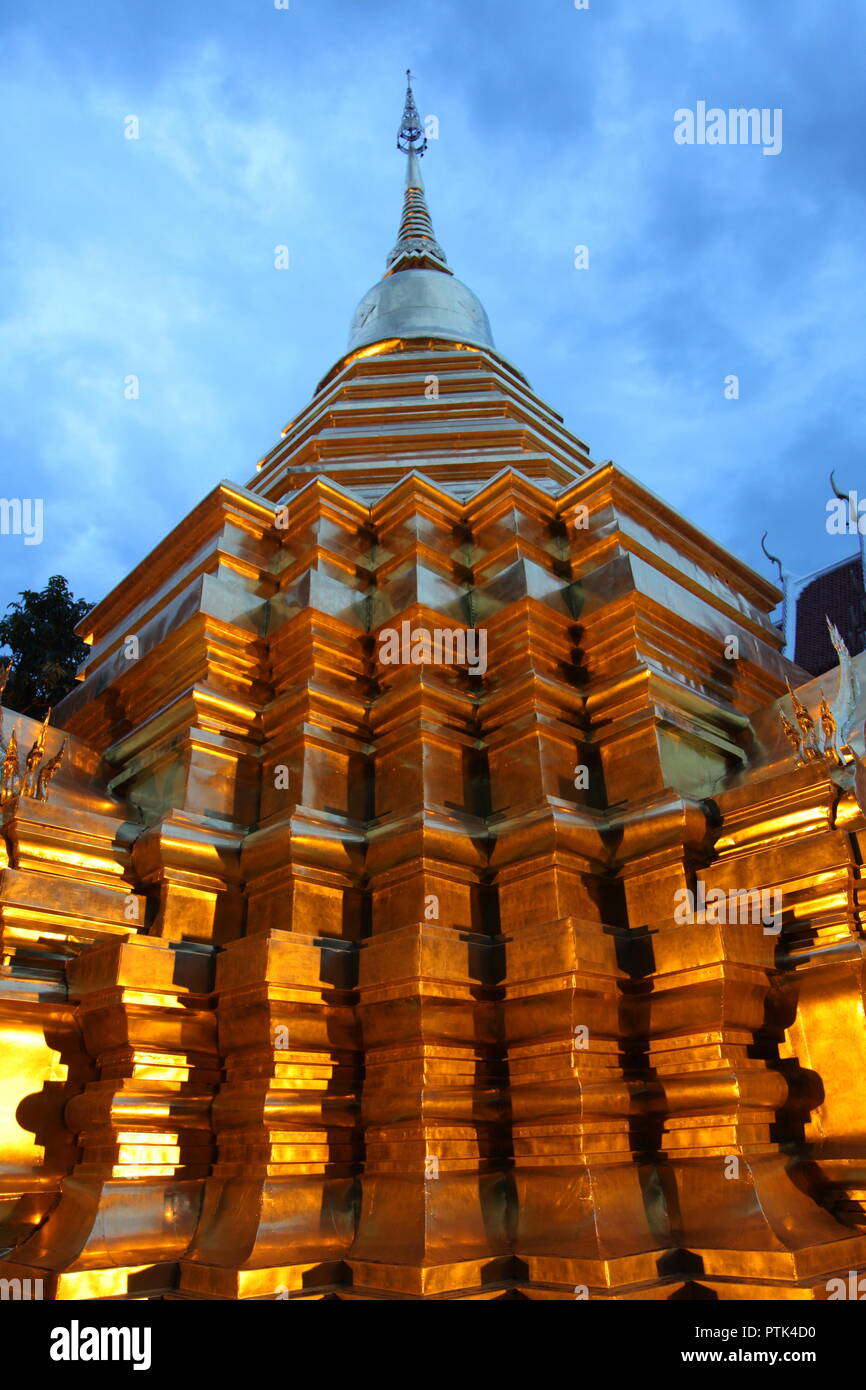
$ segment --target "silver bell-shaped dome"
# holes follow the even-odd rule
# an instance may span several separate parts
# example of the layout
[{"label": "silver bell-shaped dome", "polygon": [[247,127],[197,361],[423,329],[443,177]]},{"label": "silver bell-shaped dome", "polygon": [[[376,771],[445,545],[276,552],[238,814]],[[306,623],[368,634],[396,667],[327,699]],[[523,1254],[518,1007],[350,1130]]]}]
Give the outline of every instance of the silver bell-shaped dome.
[{"label": "silver bell-shaped dome", "polygon": [[359,303],[351,324],[348,347],[349,353],[383,340],[433,338],[484,348],[494,349],[490,325],[484,308],[471,290],[451,274],[432,269],[408,267],[387,275],[367,292]]}]

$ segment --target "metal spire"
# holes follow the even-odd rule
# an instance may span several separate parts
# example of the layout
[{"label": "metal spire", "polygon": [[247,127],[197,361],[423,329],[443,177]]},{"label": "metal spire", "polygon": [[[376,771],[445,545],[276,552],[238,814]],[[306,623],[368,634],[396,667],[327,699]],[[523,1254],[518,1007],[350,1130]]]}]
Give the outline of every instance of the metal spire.
[{"label": "metal spire", "polygon": [[407,89],[402,121],[397,135],[397,148],[407,155],[407,163],[404,204],[397,242],[387,257],[386,274],[406,269],[432,269],[451,274],[444,251],[436,240],[429,211],[427,207],[419,162],[428,145],[411,87],[411,72],[407,70]]}]

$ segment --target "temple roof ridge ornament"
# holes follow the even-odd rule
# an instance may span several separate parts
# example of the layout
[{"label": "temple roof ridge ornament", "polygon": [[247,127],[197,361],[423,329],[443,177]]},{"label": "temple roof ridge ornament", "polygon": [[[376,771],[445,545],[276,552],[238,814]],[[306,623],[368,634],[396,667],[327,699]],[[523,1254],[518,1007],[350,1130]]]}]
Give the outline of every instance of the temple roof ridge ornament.
[{"label": "temple roof ridge ornament", "polygon": [[793,752],[796,766],[823,758],[833,764],[845,767],[857,758],[851,743],[854,719],[859,706],[860,691],[858,680],[847,645],[837,627],[826,617],[831,642],[839,658],[836,692],[831,706],[821,685],[818,690],[820,701],[818,716],[822,732],[820,742],[817,736],[816,722],[786,677],[786,683],[797,728],[788,719],[781,702],[777,711],[784,734]]},{"label": "temple roof ridge ornament", "polygon": [[[64,738],[58,751],[51,759],[45,759],[45,745],[51,713],[50,708],[39,725],[34,741],[26,757],[23,772],[20,765],[19,750],[16,728],[11,729],[8,742],[3,743],[3,708],[0,704],[0,806],[5,806],[24,796],[39,801],[47,801],[50,783],[56,775],[63,760],[68,740]],[[0,696],[2,694],[12,668],[11,659],[0,674]]]}]

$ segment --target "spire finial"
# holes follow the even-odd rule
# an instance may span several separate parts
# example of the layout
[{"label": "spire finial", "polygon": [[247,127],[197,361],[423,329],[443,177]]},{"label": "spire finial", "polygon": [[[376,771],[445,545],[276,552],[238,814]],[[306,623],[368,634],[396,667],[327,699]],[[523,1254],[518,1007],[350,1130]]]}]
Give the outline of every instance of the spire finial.
[{"label": "spire finial", "polygon": [[431,269],[452,274],[443,250],[436,240],[425,198],[423,181],[418,160],[427,148],[427,142],[411,88],[411,72],[406,69],[407,87],[403,116],[397,139],[397,148],[407,156],[404,205],[397,241],[387,259],[385,272],[389,275],[402,269]]},{"label": "spire finial", "polygon": [[402,120],[397,139],[397,148],[402,152],[407,154],[412,151],[419,156],[423,155],[427,147],[427,142],[415,102],[411,84],[411,71],[406,69],[407,89]]}]

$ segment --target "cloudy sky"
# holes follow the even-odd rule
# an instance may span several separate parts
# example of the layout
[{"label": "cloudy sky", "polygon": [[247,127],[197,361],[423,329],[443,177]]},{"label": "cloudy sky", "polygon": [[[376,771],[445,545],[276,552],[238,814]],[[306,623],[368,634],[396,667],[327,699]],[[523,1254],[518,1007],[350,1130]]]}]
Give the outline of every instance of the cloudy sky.
[{"label": "cloudy sky", "polygon": [[[399,221],[403,167],[394,145],[409,65],[421,114],[439,118],[423,167],[435,229],[453,267],[486,304],[497,344],[601,460],[611,458],[764,574],[774,573],[758,549],[762,530],[793,572],[802,574],[856,550],[855,539],[826,534],[827,474],[864,494],[866,86],[866,7],[846,0],[588,0],[420,0],[228,0],[43,0],[36,6],[17,0],[0,20],[0,309],[1,495],[45,500],[43,544],[0,535],[0,611],[19,590],[64,573],[76,594],[96,602],[224,476],[243,482],[343,349],[354,304],[380,276]],[[706,106],[782,109],[782,151],[766,156],[759,145],[679,145],[674,139],[676,110]],[[274,246],[289,246],[289,270],[274,269]],[[575,246],[589,247],[589,269],[575,269]],[[725,399],[725,377],[739,377],[739,400]],[[140,399],[126,399],[124,382],[139,378]],[[125,138],[129,115],[138,117],[139,139]]]}]

